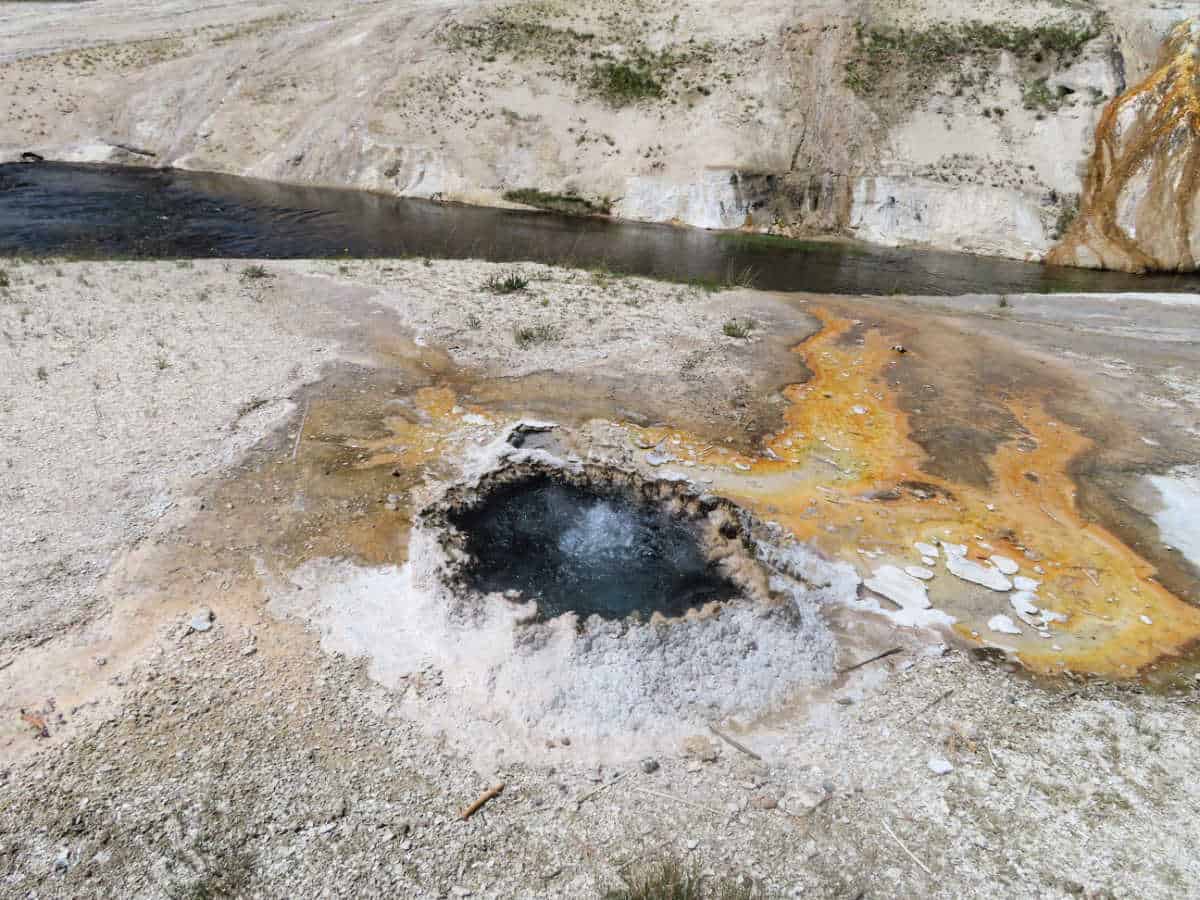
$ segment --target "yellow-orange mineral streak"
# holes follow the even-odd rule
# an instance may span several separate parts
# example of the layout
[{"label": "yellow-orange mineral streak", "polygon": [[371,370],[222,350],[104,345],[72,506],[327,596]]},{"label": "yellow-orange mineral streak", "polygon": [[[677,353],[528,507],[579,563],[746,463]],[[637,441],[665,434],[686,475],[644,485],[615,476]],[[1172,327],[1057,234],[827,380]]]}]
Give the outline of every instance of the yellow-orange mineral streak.
[{"label": "yellow-orange mineral streak", "polygon": [[[677,429],[626,426],[631,442],[642,447],[662,442],[695,475],[712,480],[714,489],[784,527],[830,556],[853,562],[864,576],[882,564],[910,565],[918,562],[913,542],[938,540],[967,545],[972,559],[999,553],[1021,563],[1021,573],[1040,581],[1037,604],[1067,617],[1052,626],[1049,640],[1023,623],[1020,637],[989,631],[986,620],[998,613],[1017,619],[1006,594],[970,585],[944,570],[944,556],[938,559],[929,595],[936,606],[958,619],[956,630],[965,640],[1009,647],[1030,670],[1128,676],[1200,639],[1200,613],[1152,580],[1153,568],[1102,526],[1082,520],[1067,466],[1090,445],[1087,437],[1051,419],[1037,397],[1010,401],[1009,407],[1026,433],[1000,446],[991,459],[992,483],[988,490],[922,473],[923,450],[911,439],[909,422],[886,383],[887,371],[898,359],[887,336],[872,329],[857,346],[838,343],[852,323],[810,306],[825,327],[796,349],[814,375],[808,383],[786,388],[785,428],[767,440],[765,456],[748,456]],[[387,466],[418,472],[436,461],[457,456],[464,423],[483,424],[487,409],[464,409],[447,387],[419,390],[406,414],[387,419],[388,436],[357,441],[359,469]]]},{"label": "yellow-orange mineral streak", "polygon": [[[1041,672],[1073,671],[1126,677],[1163,656],[1181,651],[1200,637],[1200,613],[1152,580],[1153,568],[1102,526],[1081,519],[1067,466],[1090,442],[1066,424],[1053,422],[1037,399],[1010,402],[1010,409],[1029,435],[1002,445],[990,460],[994,478],[990,491],[930,476],[918,469],[924,452],[911,440],[908,421],[885,384],[885,369],[896,362],[890,341],[876,330],[868,333],[862,346],[838,346],[838,338],[852,324],[812,309],[826,327],[798,349],[814,376],[808,383],[787,388],[786,427],[766,443],[777,460],[747,457],[707,445],[676,430],[638,430],[641,442],[667,440],[677,456],[719,466],[715,488],[833,556],[853,562],[864,575],[883,563],[916,564],[913,542],[937,539],[969,546],[969,557],[982,559],[995,552],[1021,563],[1023,573],[1040,581],[1038,604],[1068,617],[1052,626],[1053,638],[1046,640],[1021,623],[1022,636],[999,635],[988,630],[985,622],[997,612],[1017,619],[1005,593],[974,589],[944,570],[944,557],[939,558],[930,593],[935,605],[959,619],[955,629],[965,640],[997,644],[1015,650],[1026,667]],[[954,602],[968,590],[985,597],[964,609]]]},{"label": "yellow-orange mineral streak", "polygon": [[1200,187],[1200,19],[1189,19],[1174,27],[1166,43],[1157,68],[1148,78],[1110,102],[1096,128],[1096,146],[1090,163],[1079,215],[1063,242],[1049,254],[1049,263],[1132,270],[1195,270],[1200,256],[1200,222],[1196,221]]}]

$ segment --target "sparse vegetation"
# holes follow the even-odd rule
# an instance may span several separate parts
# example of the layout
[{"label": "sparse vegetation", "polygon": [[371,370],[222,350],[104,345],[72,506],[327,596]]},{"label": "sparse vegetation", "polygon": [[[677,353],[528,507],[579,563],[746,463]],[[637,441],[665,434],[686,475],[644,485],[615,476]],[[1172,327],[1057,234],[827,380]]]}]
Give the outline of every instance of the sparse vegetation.
[{"label": "sparse vegetation", "polygon": [[36,376],[39,381],[44,382],[48,380],[48,371],[44,365],[39,365],[36,370]]},{"label": "sparse vegetation", "polygon": [[480,329],[482,323],[478,315],[471,313],[466,317],[465,323],[466,327],[472,330],[476,330]]},{"label": "sparse vegetation", "polygon": [[1042,77],[1024,84],[1022,91],[1022,99],[1024,108],[1029,110],[1056,111],[1062,106],[1065,99],[1071,92],[1064,87],[1060,86],[1054,89],[1049,86],[1047,78]]},{"label": "sparse vegetation", "polygon": [[1068,232],[1078,216],[1080,209],[1079,198],[1076,196],[1064,198],[1052,234],[1055,240],[1061,240]]},{"label": "sparse vegetation", "polygon": [[593,90],[614,106],[624,106],[644,99],[662,97],[663,87],[648,68],[621,63],[609,63],[599,65],[593,75],[591,86]]},{"label": "sparse vegetation", "polygon": [[163,371],[171,367],[168,357],[164,354],[159,354],[156,358],[156,367],[159,371]]},{"label": "sparse vegetation", "polygon": [[522,188],[508,191],[503,195],[505,200],[551,211],[572,215],[608,215],[611,211],[611,200],[606,197],[595,201],[569,194],[565,195],[546,192],[533,188]]},{"label": "sparse vegetation", "polygon": [[711,877],[706,879],[694,868],[685,868],[679,861],[668,860],[647,867],[629,878],[628,888],[607,892],[604,900],[762,900],[765,896],[762,888],[749,880]]},{"label": "sparse vegetation", "polygon": [[493,61],[502,54],[519,58],[530,57],[553,57],[574,56],[596,36],[570,28],[558,28],[539,22],[530,22],[495,16],[476,23],[455,23],[441,34],[442,41],[452,50],[477,52],[485,61]]},{"label": "sparse vegetation", "polygon": [[484,285],[485,289],[496,294],[505,295],[527,290],[529,280],[518,272],[513,271],[502,275],[496,274],[489,276]]},{"label": "sparse vegetation", "polygon": [[267,279],[274,277],[272,273],[260,264],[254,264],[244,267],[241,271],[240,276],[243,281],[251,281]]},{"label": "sparse vegetation", "polygon": [[1087,18],[1080,17],[1042,22],[1033,27],[976,21],[956,25],[942,24],[923,30],[888,31],[870,28],[861,22],[856,26],[857,49],[846,65],[844,84],[861,96],[873,96],[886,80],[900,79],[903,87],[918,86],[923,90],[966,58],[1002,50],[1039,63],[1052,53],[1061,61],[1076,57],[1086,44],[1100,34],[1106,21],[1101,13]]},{"label": "sparse vegetation", "polygon": [[[245,896],[255,877],[255,857],[244,846],[246,837],[235,828],[220,829],[229,824],[211,802],[206,802],[200,817],[200,824],[192,830],[187,845],[179,847],[167,862],[168,880],[163,886],[165,894],[172,900],[221,900]],[[180,825],[185,825],[182,816],[177,814],[176,818]]]},{"label": "sparse vegetation", "polygon": [[556,327],[547,323],[541,323],[534,325],[517,326],[514,330],[514,340],[519,348],[525,349],[536,344],[557,342],[562,336]]},{"label": "sparse vegetation", "polygon": [[11,280],[7,271],[3,269],[0,269],[0,289],[8,289],[11,285]]},{"label": "sparse vegetation", "polygon": [[722,329],[723,334],[729,337],[741,339],[748,338],[754,326],[753,320],[747,319],[738,319],[734,318],[728,320],[723,324]]},{"label": "sparse vegetation", "polygon": [[[644,100],[678,101],[689,90],[706,97],[712,90],[704,81],[711,73],[703,67],[714,62],[713,45],[690,42],[675,49],[652,50],[645,44],[645,35],[636,22],[608,21],[603,36],[548,22],[551,18],[568,14],[567,7],[551,8],[541,3],[536,10],[525,4],[475,22],[451,24],[440,32],[439,41],[450,50],[470,54],[483,63],[493,63],[503,56],[516,60],[538,60],[565,82],[576,84],[618,107]],[[673,83],[691,66],[690,78],[679,78],[679,89],[673,89]],[[581,133],[577,139],[581,143],[590,138]],[[510,110],[503,114],[513,119]]]}]

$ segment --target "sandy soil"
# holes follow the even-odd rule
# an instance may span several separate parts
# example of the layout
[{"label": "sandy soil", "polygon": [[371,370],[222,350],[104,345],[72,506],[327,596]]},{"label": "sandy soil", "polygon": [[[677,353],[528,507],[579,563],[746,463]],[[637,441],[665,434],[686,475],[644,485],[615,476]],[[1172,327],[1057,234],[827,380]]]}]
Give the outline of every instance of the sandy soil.
[{"label": "sandy soil", "polygon": [[[1181,520],[1171,491],[1186,491],[1200,426],[1194,315],[1187,297],[833,298],[722,292],[529,265],[527,289],[501,297],[484,285],[513,270],[481,263],[405,260],[362,263],[4,263],[9,285],[0,292],[3,535],[0,668],[0,893],[5,896],[220,895],[596,896],[653,858],[682,857],[706,872],[756,880],[774,897],[1187,896],[1197,877],[1195,698],[1191,670],[1156,659],[1189,630],[1197,561],[1163,543]],[[597,457],[657,477],[675,472],[779,521],[862,578],[905,552],[881,539],[873,521],[905,542],[935,508],[942,522],[976,530],[989,514],[1014,521],[1072,618],[1053,632],[1073,670],[1109,672],[1105,679],[1032,681],[1015,662],[1041,670],[1047,639],[947,628],[928,616],[905,626],[895,606],[861,587],[820,597],[840,669],[897,645],[902,652],[847,674],[826,672],[781,701],[727,711],[717,726],[763,758],[755,759],[713,735],[704,716],[684,716],[672,730],[601,749],[578,716],[530,719],[528,697],[490,694],[485,714],[460,689],[469,669],[443,668],[409,638],[393,645],[364,630],[402,622],[419,505],[473,465],[512,421],[527,416],[558,421],[563,453]],[[1005,477],[1006,447],[1036,441],[1041,485],[1070,485],[1080,504],[1022,500]],[[940,570],[929,590],[937,611],[973,625],[1008,604]],[[805,458],[781,461],[807,410],[837,428],[848,405],[871,404],[868,421]],[[868,452],[908,466],[910,444],[920,451],[898,499],[864,498],[850,477]],[[1058,529],[1105,555],[1094,577],[1122,598],[1106,611],[1087,577],[1071,581]],[[1060,425],[1091,443],[1053,442],[1022,405],[1042,390]],[[594,722],[628,723],[628,711],[578,690]],[[497,780],[506,790],[466,824],[456,812]],[[1164,590],[1148,626],[1127,598]],[[733,318],[754,322],[747,339],[722,333]],[[855,361],[872,373],[877,352],[883,366],[860,393]],[[807,532],[802,512],[821,502],[820,528]],[[1111,677],[1137,658],[1143,681]]]}]

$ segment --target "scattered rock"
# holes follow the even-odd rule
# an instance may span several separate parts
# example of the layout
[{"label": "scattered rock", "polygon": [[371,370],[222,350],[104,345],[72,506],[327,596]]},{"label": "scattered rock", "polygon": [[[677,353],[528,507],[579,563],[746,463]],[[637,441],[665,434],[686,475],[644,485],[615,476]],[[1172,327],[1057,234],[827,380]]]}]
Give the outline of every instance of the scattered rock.
[{"label": "scattered rock", "polygon": [[1019,635],[1022,633],[1009,616],[1001,614],[997,614],[990,618],[987,624],[990,630],[1000,633],[1014,635]]},{"label": "scattered rock", "polygon": [[913,545],[923,557],[936,559],[939,555],[939,550],[937,546],[933,544],[922,542],[917,542]]},{"label": "scattered rock", "polygon": [[775,798],[769,795],[760,795],[755,797],[751,800],[751,804],[754,808],[762,810],[772,810],[777,808],[778,802]]},{"label": "scattered rock", "polygon": [[989,559],[1002,574],[1010,576],[1016,574],[1019,570],[1019,564],[1007,557],[997,554],[993,554]]},{"label": "scattered rock", "polygon": [[927,595],[927,588],[923,583],[892,565],[880,566],[871,578],[863,582],[867,588],[884,597],[903,609],[912,609],[921,610],[928,609],[931,605]]},{"label": "scattered rock", "polygon": [[931,569],[920,566],[906,566],[903,571],[910,576],[925,581],[931,580],[935,574]]},{"label": "scattered rock", "polygon": [[948,774],[954,770],[954,766],[946,759],[938,757],[931,757],[927,764],[930,771],[937,776],[942,776]]},{"label": "scattered rock", "polygon": [[200,607],[193,615],[189,622],[189,629],[193,632],[206,632],[210,630],[215,617],[212,611],[207,607]]},{"label": "scattered rock", "polygon": [[660,766],[659,762],[653,758],[648,757],[641,760],[640,765],[641,770],[646,774],[652,774],[659,770]]},{"label": "scattered rock", "polygon": [[982,565],[957,554],[949,554],[946,560],[946,567],[952,574],[962,579],[988,588],[997,591],[1008,591],[1012,589],[1012,583],[1004,574],[994,567]]},{"label": "scattered rock", "polygon": [[1038,614],[1040,608],[1032,602],[1037,596],[1028,591],[1015,591],[1010,596],[1010,604],[1017,613],[1022,616],[1034,616]]},{"label": "scattered rock", "polygon": [[1012,579],[1014,588],[1020,591],[1035,591],[1040,586],[1041,582],[1035,579],[1018,575]]},{"label": "scattered rock", "polygon": [[1152,619],[1148,616],[1143,614],[1138,617],[1142,623],[1146,625],[1153,625]]}]

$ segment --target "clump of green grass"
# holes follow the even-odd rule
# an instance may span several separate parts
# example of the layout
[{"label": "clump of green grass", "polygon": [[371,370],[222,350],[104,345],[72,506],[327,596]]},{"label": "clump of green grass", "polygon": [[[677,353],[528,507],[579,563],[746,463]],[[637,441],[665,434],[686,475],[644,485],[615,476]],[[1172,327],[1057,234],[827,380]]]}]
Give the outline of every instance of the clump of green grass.
[{"label": "clump of green grass", "polygon": [[677,861],[669,860],[651,865],[630,877],[627,888],[607,892],[603,900],[763,900],[765,894],[761,888],[753,883],[727,878],[703,878],[695,868],[686,868]]},{"label": "clump of green grass", "polygon": [[240,277],[246,281],[252,281],[272,278],[275,276],[261,264],[253,264],[245,267],[241,270]]},{"label": "clump of green grass", "polygon": [[36,376],[39,381],[44,382],[48,380],[48,372],[45,366],[43,365],[37,367],[36,372]]},{"label": "clump of green grass", "polygon": [[504,192],[504,200],[564,214],[582,216],[611,214],[612,201],[606,197],[595,201],[569,194],[556,194],[533,188],[521,188]]},{"label": "clump of green grass", "polygon": [[654,77],[648,66],[634,66],[624,63],[607,62],[598,66],[592,75],[591,86],[593,90],[614,106],[625,106],[645,99],[660,98],[663,94],[663,84]]},{"label": "clump of green grass", "polygon": [[1028,110],[1035,110],[1058,111],[1066,95],[1061,88],[1057,90],[1053,90],[1049,87],[1047,78],[1043,77],[1023,84],[1022,95],[1023,107]]},{"label": "clump of green grass", "polygon": [[749,319],[738,319],[734,318],[725,321],[722,327],[722,331],[725,336],[741,339],[748,338],[754,326],[754,322]]},{"label": "clump of green grass", "polygon": [[471,313],[466,316],[465,323],[466,327],[472,330],[477,330],[481,328],[481,321],[478,315]]},{"label": "clump of green grass", "polygon": [[0,289],[8,289],[11,285],[11,280],[7,271],[3,269],[0,269]]},{"label": "clump of green grass", "polygon": [[502,275],[494,274],[488,277],[484,285],[485,289],[493,293],[504,295],[525,291],[530,281],[518,272],[513,271]]},{"label": "clump of green grass", "polygon": [[540,324],[519,326],[514,329],[514,340],[519,348],[524,349],[537,344],[557,342],[561,337],[560,332],[552,325],[545,323]]}]

